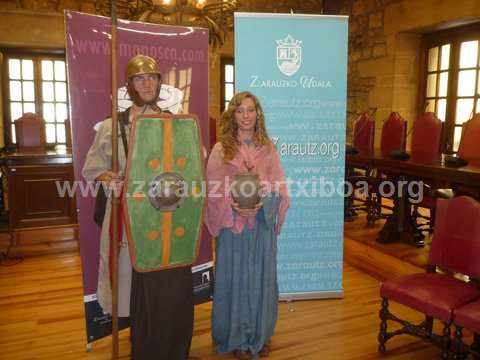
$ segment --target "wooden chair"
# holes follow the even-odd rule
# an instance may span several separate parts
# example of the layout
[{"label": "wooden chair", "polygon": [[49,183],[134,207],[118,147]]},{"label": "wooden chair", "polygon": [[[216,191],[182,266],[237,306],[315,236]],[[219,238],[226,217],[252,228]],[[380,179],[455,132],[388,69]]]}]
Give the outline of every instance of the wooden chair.
[{"label": "wooden chair", "polygon": [[[480,294],[478,287],[457,278],[453,275],[457,273],[476,278],[480,277],[480,268],[478,260],[480,253],[480,204],[475,200],[469,197],[460,197],[449,200],[438,199],[436,218],[436,226],[433,236],[428,262],[428,269],[426,273],[419,273],[385,281],[381,284],[380,293],[382,300],[380,314],[379,351],[384,354],[386,342],[395,335],[408,334],[420,337],[442,347],[442,359],[448,359],[451,342],[451,325],[454,318],[454,310],[479,298]],[[413,324],[406,320],[398,318],[389,311],[389,301],[394,301],[426,315],[425,320],[419,324]],[[443,324],[443,334],[434,334],[433,329],[433,319],[439,319]],[[403,327],[393,332],[387,332],[387,320],[400,323]]]},{"label": "wooden chair", "polygon": [[44,149],[46,145],[46,140],[45,121],[36,114],[32,113],[25,113],[23,116],[15,121],[15,128],[17,144],[17,148],[19,151]]}]

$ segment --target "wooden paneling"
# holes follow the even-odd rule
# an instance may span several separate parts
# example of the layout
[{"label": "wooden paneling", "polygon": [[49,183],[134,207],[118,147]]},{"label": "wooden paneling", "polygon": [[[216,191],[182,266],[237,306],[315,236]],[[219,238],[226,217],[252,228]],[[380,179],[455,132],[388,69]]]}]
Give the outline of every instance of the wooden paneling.
[{"label": "wooden paneling", "polygon": [[11,200],[10,209],[10,226],[15,229],[48,226],[62,225],[75,223],[75,207],[73,199],[67,196],[61,196],[58,194],[57,183],[62,184],[73,179],[73,169],[71,165],[60,165],[30,166],[13,166],[9,168],[8,177],[9,199]]},{"label": "wooden paneling", "polygon": [[75,198],[66,192],[63,196],[59,191],[66,182],[73,183],[72,154],[66,151],[29,150],[2,154],[2,170],[7,178],[7,206],[9,217],[9,224],[0,236],[0,250],[5,251],[11,246],[10,253],[14,256],[31,256],[72,251],[78,251],[78,242]]},{"label": "wooden paneling", "polygon": [[72,154],[64,151],[27,150],[14,153],[7,153],[2,156],[3,169],[7,177],[8,207],[10,215],[9,221],[10,229],[16,230],[24,228],[28,228],[76,224],[75,198],[67,193],[60,195],[59,190],[65,182],[73,182]]}]

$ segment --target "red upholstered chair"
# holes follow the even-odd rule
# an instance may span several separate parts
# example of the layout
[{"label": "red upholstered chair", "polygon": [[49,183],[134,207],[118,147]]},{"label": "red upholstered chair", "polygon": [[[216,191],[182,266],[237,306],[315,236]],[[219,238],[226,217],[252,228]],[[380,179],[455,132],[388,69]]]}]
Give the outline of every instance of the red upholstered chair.
[{"label": "red upholstered chair", "polygon": [[[476,113],[471,120],[465,122],[462,126],[462,133],[459,146],[458,156],[468,162],[472,162],[479,163],[480,161],[480,135],[480,113]],[[434,189],[432,196],[434,199],[439,198],[452,198],[455,196],[465,195],[480,199],[480,193],[478,187],[461,186],[457,185],[453,181],[453,188]],[[432,205],[432,199],[431,201],[428,191],[424,193],[428,195],[424,199],[424,203]],[[465,164],[456,164],[454,163],[450,166],[462,166]],[[448,167],[448,158],[445,162]]]},{"label": "red upholstered chair", "polygon": [[15,130],[18,150],[44,149],[46,145],[46,139],[45,124],[44,120],[40,118],[37,114],[31,113],[25,113],[23,116],[15,121]]},{"label": "red upholstered chair", "polygon": [[406,136],[407,122],[396,112],[392,112],[389,116],[384,123],[382,127],[381,140],[380,147],[383,154],[388,155],[394,152],[401,151],[405,151],[406,141]]},{"label": "red upholstered chair", "polygon": [[[463,124],[462,131],[458,152],[458,156],[470,163],[480,164],[480,113],[476,113],[473,118]],[[478,187],[472,186],[462,186],[456,185],[453,181],[453,185],[452,189],[442,189],[442,193],[438,196],[443,197],[465,195],[471,196],[480,199],[480,192]]]},{"label": "red upholstered chair", "polygon": [[372,151],[374,147],[375,121],[373,117],[366,112],[363,112],[360,116],[354,123],[353,134],[353,139],[352,141],[353,147],[360,151]]},{"label": "red upholstered chair", "polygon": [[[405,151],[406,143],[406,136],[407,122],[396,112],[392,112],[384,122],[382,129],[380,145],[381,151],[384,156],[390,156],[395,153]],[[381,182],[389,178],[389,174],[378,172],[376,178],[371,180],[372,188],[373,188],[372,201],[367,218],[368,225],[373,225],[377,219],[389,217],[390,213],[386,213],[382,212],[382,209],[393,210],[393,208],[388,206],[382,205],[382,198],[380,194],[377,190]]]},{"label": "red upholstered chair", "polygon": [[[357,119],[354,124],[353,128],[352,145],[354,153],[351,155],[353,156],[358,152],[363,153],[361,152],[367,153],[373,151],[374,146],[375,126],[375,121],[372,115],[367,112],[363,112]],[[367,211],[368,213],[368,207],[371,202],[369,194],[366,194],[366,199],[360,198],[356,198],[354,193],[350,196],[345,198],[345,220],[353,219],[356,215],[356,210]],[[352,184],[354,191],[362,180],[367,182],[370,175],[371,169],[347,167],[346,172],[346,181]],[[354,205],[354,200],[360,201],[360,205]]]},{"label": "red upholstered chair", "polygon": [[[456,326],[455,337],[455,359],[464,359],[466,354],[470,353],[476,357],[477,359],[480,358],[480,301],[476,301],[454,310],[454,322]],[[463,331],[464,328],[468,329],[474,332],[474,338],[472,344],[468,345],[462,341]]]},{"label": "red upholstered chair", "polygon": [[427,112],[421,116],[414,122],[412,130],[412,136],[411,151],[416,153],[431,154],[435,155],[440,154],[441,149],[442,123],[432,112]]},{"label": "red upholstered chair", "polygon": [[[465,359],[467,354],[472,354],[476,359],[480,359],[480,301],[475,301],[452,311],[455,324],[455,359]],[[463,328],[473,331],[473,342],[469,345],[465,344],[462,339],[463,335]]]},{"label": "red upholstered chair", "polygon": [[[475,285],[456,278],[453,274],[457,272],[477,279],[480,275],[479,259],[480,251],[480,204],[472,198],[463,196],[449,200],[443,199],[438,200],[435,230],[433,236],[428,263],[428,272],[410,275],[386,281],[381,284],[380,292],[382,299],[380,314],[379,352],[385,352],[385,343],[392,337],[399,334],[408,334],[420,337],[442,347],[442,359],[448,359],[451,341],[450,334],[450,327],[453,320],[454,310],[479,298],[480,290]],[[389,301],[394,301],[409,307],[426,315],[426,319],[422,323],[417,325],[398,318],[389,311]],[[442,335],[433,333],[433,319],[438,319],[444,323]],[[395,321],[404,326],[400,329],[392,332],[387,332],[387,320]]]},{"label": "red upholstered chair", "polygon": [[464,123],[460,142],[458,152],[458,156],[468,161],[480,161],[480,113],[476,113],[472,119]]},{"label": "red upholstered chair", "polygon": [[[412,136],[411,151],[414,156],[424,157],[428,162],[428,159],[434,159],[439,156],[441,151],[442,123],[432,112],[427,112],[418,118],[414,123],[412,129]],[[434,184],[427,184],[424,182],[423,194],[424,194],[421,204],[413,204],[412,214],[418,231],[425,230],[432,231],[435,217],[435,207],[437,198],[433,195],[434,191]],[[430,211],[430,216],[427,217],[420,214],[419,207],[428,208]],[[418,219],[422,218],[427,219],[427,223],[419,224]],[[421,180],[426,181],[423,179],[414,179]]]}]

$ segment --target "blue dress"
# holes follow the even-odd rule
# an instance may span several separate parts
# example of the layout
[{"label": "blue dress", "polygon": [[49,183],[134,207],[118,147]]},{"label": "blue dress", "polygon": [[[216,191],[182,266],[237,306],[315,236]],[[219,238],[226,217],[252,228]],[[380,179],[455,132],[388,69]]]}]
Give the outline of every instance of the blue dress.
[{"label": "blue dress", "polygon": [[212,336],[218,352],[223,353],[239,350],[248,351],[256,357],[264,345],[268,343],[273,334],[277,319],[278,299],[277,268],[277,238],[275,231],[280,200],[280,196],[271,196],[263,199],[263,206],[257,213],[254,228],[249,230],[247,225],[240,234],[234,234],[230,229],[222,229],[217,239],[216,252],[215,284],[212,317]]}]

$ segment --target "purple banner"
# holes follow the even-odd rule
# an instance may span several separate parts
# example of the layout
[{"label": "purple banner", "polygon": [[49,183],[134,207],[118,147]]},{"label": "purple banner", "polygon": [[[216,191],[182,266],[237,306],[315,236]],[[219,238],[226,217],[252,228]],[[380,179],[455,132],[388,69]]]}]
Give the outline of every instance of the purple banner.
[{"label": "purple banner", "polygon": [[[124,72],[128,60],[137,54],[152,56],[158,62],[162,76],[162,86],[159,105],[175,113],[179,112],[196,114],[200,121],[203,143],[208,146],[208,29],[150,24],[119,20],[117,29],[117,73],[119,104],[119,110],[128,107],[130,102],[126,94]],[[83,181],[81,172],[87,152],[95,136],[94,125],[111,115],[111,63],[110,18],[74,12],[66,12],[65,17],[66,28],[67,60],[71,113],[73,157],[75,180]],[[98,315],[88,314],[90,308],[98,308],[95,294],[97,286],[100,230],[93,221],[94,201],[93,196],[80,196],[77,190],[77,202],[81,259],[82,259],[84,289],[86,309],[88,342],[109,334],[103,330],[90,331],[89,317],[95,317]],[[200,256],[193,269],[195,276],[195,293],[197,302],[205,301],[210,297],[212,261],[211,243],[205,230],[200,247]],[[99,322],[99,326],[103,326],[109,321],[106,317]]]}]

